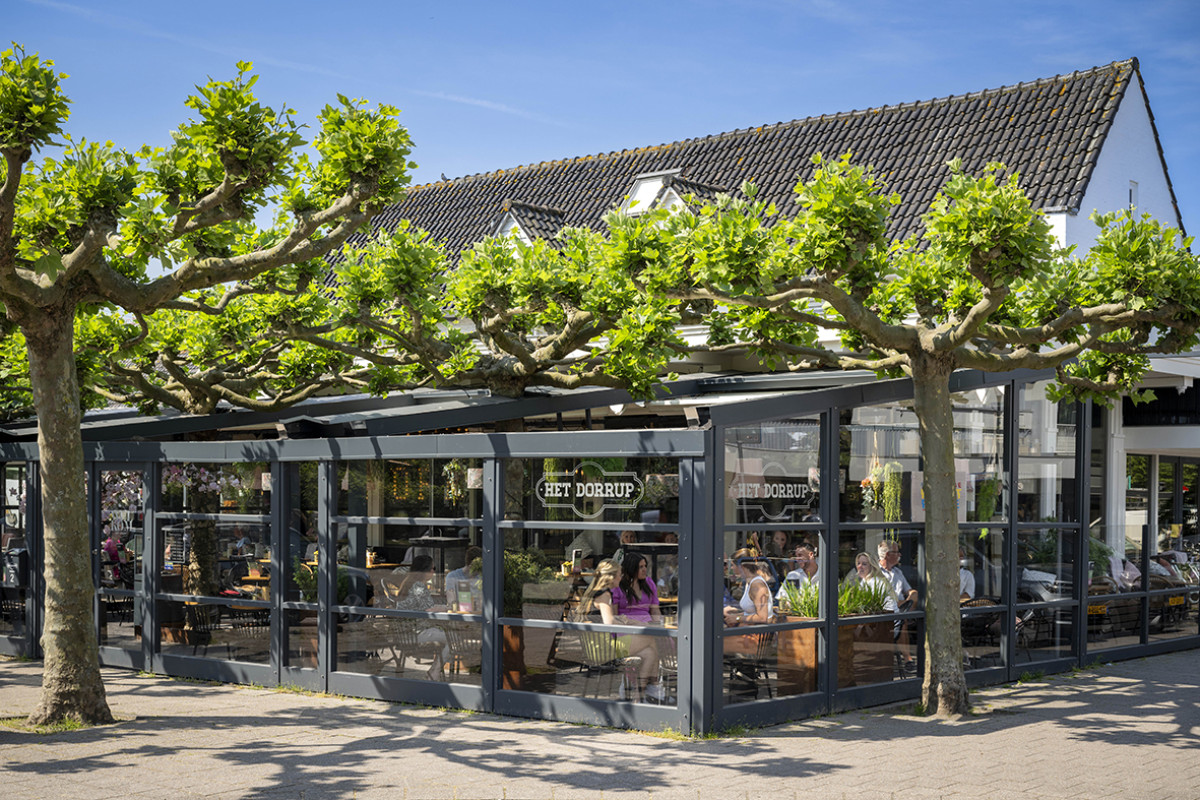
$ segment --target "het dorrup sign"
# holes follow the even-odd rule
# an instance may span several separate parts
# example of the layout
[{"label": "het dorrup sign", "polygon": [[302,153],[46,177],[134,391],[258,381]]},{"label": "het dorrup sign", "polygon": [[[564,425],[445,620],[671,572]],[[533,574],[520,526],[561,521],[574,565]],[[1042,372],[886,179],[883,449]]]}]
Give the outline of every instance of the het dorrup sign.
[{"label": "het dorrup sign", "polygon": [[571,509],[577,516],[588,519],[599,517],[606,509],[635,509],[644,498],[644,483],[634,472],[610,472],[603,469],[597,462],[582,462],[574,471],[544,474],[535,485],[536,496],[545,508]]},{"label": "het dorrup sign", "polygon": [[779,464],[768,463],[764,465],[755,464],[756,469],[736,474],[728,485],[727,495],[743,512],[755,510],[768,520],[781,520],[806,511],[816,497],[816,488],[819,484],[819,473],[811,469],[808,475],[802,477],[789,474],[789,470]]}]

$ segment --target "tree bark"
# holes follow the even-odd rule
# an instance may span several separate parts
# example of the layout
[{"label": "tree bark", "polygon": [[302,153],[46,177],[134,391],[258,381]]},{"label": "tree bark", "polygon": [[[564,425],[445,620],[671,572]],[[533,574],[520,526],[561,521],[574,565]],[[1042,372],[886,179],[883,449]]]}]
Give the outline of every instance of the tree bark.
[{"label": "tree bark", "polygon": [[94,591],[90,537],[87,523],[85,473],[80,426],[80,398],[73,351],[73,303],[35,313],[21,322],[28,345],[31,387],[38,414],[38,437],[41,484],[46,589],[43,633],[44,671],[41,701],[29,718],[31,725],[73,720],[88,724],[105,724],[113,722],[100,674],[93,601]]},{"label": "tree bark", "polygon": [[959,596],[957,498],[955,482],[952,403],[949,388],[949,378],[954,366],[950,358],[921,354],[913,358],[914,411],[918,417],[922,457],[924,462],[923,486],[926,517],[925,550],[926,595],[925,600],[925,677],[922,696],[926,712],[946,716],[956,716],[969,711],[970,703],[963,669]]}]

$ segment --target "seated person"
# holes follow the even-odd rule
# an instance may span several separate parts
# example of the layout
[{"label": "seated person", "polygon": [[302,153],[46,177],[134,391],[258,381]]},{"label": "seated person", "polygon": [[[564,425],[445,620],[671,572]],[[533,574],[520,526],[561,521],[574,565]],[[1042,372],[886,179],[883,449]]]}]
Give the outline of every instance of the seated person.
[{"label": "seated person", "polygon": [[[411,568],[398,585],[395,595],[396,599],[394,607],[401,610],[439,612],[448,610],[445,605],[435,604],[435,599],[429,585],[434,573],[432,556],[419,555],[414,558]],[[443,681],[443,670],[449,655],[449,648],[445,632],[440,627],[432,626],[419,631],[417,638],[418,644],[439,643],[443,645],[437,659],[426,675],[431,680]]]},{"label": "seated person", "polygon": [[959,551],[959,570],[960,602],[966,602],[974,599],[975,593],[975,575],[969,570],[970,562],[965,553],[964,549],[960,546]]},{"label": "seated person", "polygon": [[[725,627],[736,627],[770,623],[773,619],[772,598],[767,578],[769,565],[758,557],[747,547],[734,552],[733,560],[745,578],[743,593],[737,606],[727,606],[724,610]],[[757,637],[752,635],[724,637],[724,651],[734,653],[754,653],[757,649]]]},{"label": "seated person", "polygon": [[[642,625],[661,624],[661,619],[656,586],[648,577],[649,564],[645,556],[634,552],[626,552],[620,567],[621,573],[620,581],[609,590],[612,615],[617,624],[638,624]],[[627,643],[630,655],[642,658],[638,678],[639,688],[646,697],[660,702],[665,699],[665,690],[658,680],[660,659],[657,640],[653,637],[637,634],[622,638]],[[597,601],[602,617],[606,617],[602,601]]]},{"label": "seated person", "polygon": [[474,583],[481,583],[481,566],[477,569],[474,562],[482,558],[482,548],[473,545],[467,548],[465,554],[465,561],[463,566],[448,573],[445,580],[447,592],[456,589],[458,581],[468,581]]},{"label": "seated person", "polygon": [[784,592],[784,584],[791,584],[799,588],[811,583],[819,586],[819,564],[814,547],[806,542],[795,546],[794,555],[791,562],[792,568],[786,575],[776,595],[776,599],[782,599]]}]

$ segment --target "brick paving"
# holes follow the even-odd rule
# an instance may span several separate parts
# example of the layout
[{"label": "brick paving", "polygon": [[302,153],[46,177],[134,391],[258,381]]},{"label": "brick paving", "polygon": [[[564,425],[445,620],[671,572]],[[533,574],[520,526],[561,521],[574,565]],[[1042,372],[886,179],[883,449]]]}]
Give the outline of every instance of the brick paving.
[{"label": "brick paving", "polygon": [[[623,731],[347,699],[157,678],[126,671],[104,670],[110,705],[122,721],[116,726],[37,736],[0,728],[0,794],[5,800],[122,798],[401,799],[509,800],[759,798],[908,798],[958,800],[1136,798],[1140,800],[1195,800],[1200,797],[1200,650],[1116,663],[1034,682],[986,688],[973,695],[977,713],[957,721],[912,717],[901,708],[870,709],[750,731],[738,737],[682,741]],[[37,703],[39,663],[0,661],[0,716],[24,715]]]}]

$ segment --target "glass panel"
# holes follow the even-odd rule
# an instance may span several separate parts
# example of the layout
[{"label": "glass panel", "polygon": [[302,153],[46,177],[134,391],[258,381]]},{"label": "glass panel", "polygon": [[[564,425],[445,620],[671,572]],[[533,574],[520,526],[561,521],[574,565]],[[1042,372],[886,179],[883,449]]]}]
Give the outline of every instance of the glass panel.
[{"label": "glass panel", "polygon": [[676,699],[678,664],[676,631],[671,630],[669,636],[657,636],[644,633],[620,635],[602,631],[546,630],[513,626],[502,626],[502,688],[556,695],[674,706]]},{"label": "glass panel", "polygon": [[964,668],[968,670],[983,669],[1003,665],[1003,657],[1000,647],[1004,616],[1008,612],[1004,606],[997,605],[986,596],[970,601],[964,602],[961,623],[962,644],[964,659]]},{"label": "glass panel", "polygon": [[0,475],[3,479],[3,484],[0,488],[0,636],[24,636],[26,632],[26,596],[31,576],[30,571],[31,565],[25,535],[26,468],[24,464],[9,463],[0,465]]},{"label": "glass panel", "polygon": [[[914,594],[918,604],[923,594],[923,577],[917,563],[918,552],[922,532],[917,530],[892,530],[840,531],[839,536],[838,560],[837,569],[843,583],[875,582],[884,581],[886,607],[881,611],[896,611],[899,605],[912,605]],[[864,609],[848,607],[844,598],[839,603],[839,613],[865,613]]]},{"label": "glass panel", "polygon": [[1137,595],[1102,596],[1098,593],[1092,594],[1090,591],[1087,606],[1088,642],[1087,647],[1089,652],[1141,644],[1141,613],[1144,597]]},{"label": "glass panel", "polygon": [[481,686],[482,624],[471,620],[453,621],[366,615],[361,618],[344,621],[337,628],[337,669],[343,671],[415,680],[442,681]]},{"label": "glass panel", "polygon": [[1196,462],[1186,461],[1181,464],[1182,474],[1182,512],[1181,516],[1182,526],[1182,538],[1181,547],[1189,545],[1194,548],[1200,544],[1200,528],[1198,528],[1197,487],[1200,482],[1200,466]]},{"label": "glass panel", "polygon": [[1150,612],[1149,635],[1151,642],[1198,635],[1197,602],[1200,597],[1196,564],[1187,559],[1187,555],[1180,551],[1167,551],[1151,555],[1148,564],[1148,587],[1153,592],[1167,590],[1162,594],[1152,594],[1149,599]]},{"label": "glass panel", "polygon": [[265,664],[270,662],[270,608],[263,604],[225,606],[188,601],[159,600],[157,605],[161,630],[161,653],[168,654],[236,660]]},{"label": "glass panel", "polygon": [[141,471],[103,470],[99,473],[100,487],[100,542],[98,550],[100,583],[99,644],[137,651],[141,649],[141,605],[135,598],[135,594],[140,594],[143,586],[142,562],[144,549],[145,487],[144,475]]},{"label": "glass panel", "polygon": [[[338,564],[338,604],[345,604],[345,598],[352,594],[369,604],[391,606],[394,601],[387,600],[381,580],[394,574],[399,581],[413,567],[419,567],[428,576],[425,582],[437,604],[448,605],[455,599],[446,597],[447,589],[454,589],[446,581],[452,576],[454,580],[478,575],[482,564],[476,564],[483,552],[474,543],[480,540],[480,530],[475,527],[456,528],[376,523],[348,523],[334,521],[333,526],[337,545],[336,556]],[[316,582],[306,572],[315,575],[316,563],[310,553],[303,565],[306,569],[302,575],[302,600],[315,603]],[[469,567],[472,575],[465,574]]]},{"label": "glass panel", "polygon": [[1108,417],[1109,411],[1095,403],[1091,408],[1092,430],[1090,466],[1090,494],[1087,521],[1090,529],[1094,531],[1098,528],[1109,524],[1107,517],[1107,497],[1109,478],[1111,469],[1107,462],[1106,448],[1109,440],[1108,431]]},{"label": "glass panel", "polygon": [[1004,461],[1004,436],[1003,427],[1005,400],[1004,387],[992,387],[953,395],[955,466],[960,522],[973,521],[985,522],[1007,518],[1005,503],[1007,497],[1008,471]]},{"label": "glass panel", "polygon": [[995,527],[964,531],[960,539],[960,597],[965,604],[973,602],[983,605],[1001,602],[1004,595],[1004,531]]},{"label": "glass panel", "polygon": [[100,513],[101,521],[99,554],[100,566],[100,585],[105,588],[131,590],[141,585],[141,570],[144,536],[143,530],[145,497],[144,474],[139,471],[123,471],[105,470],[100,472]]},{"label": "glass panel", "polygon": [[288,610],[284,612],[287,620],[287,665],[292,667],[313,669],[317,667],[317,638],[318,625],[317,612],[313,610]]},{"label": "glass panel", "polygon": [[100,599],[100,613],[99,617],[100,633],[99,643],[103,646],[108,646],[135,651],[141,651],[141,621],[139,612],[135,623],[135,596],[130,595],[102,595]]},{"label": "glass panel", "polygon": [[1073,628],[1076,612],[1074,608],[1034,608],[1018,613],[1016,624],[1016,664],[1019,668],[1022,663],[1071,657],[1075,654]]},{"label": "glass panel", "polygon": [[628,458],[561,458],[505,460],[505,518],[510,520],[581,521],[597,521],[623,523],[670,524],[678,521],[679,489],[679,459],[666,457],[632,457]]},{"label": "glass panel", "polygon": [[1046,398],[1048,382],[1028,384],[1022,391],[1019,418],[1019,459],[1017,520],[1021,522],[1078,522],[1078,512],[1076,499],[1075,462],[1077,419],[1077,404],[1069,402],[1058,403]]},{"label": "glass panel", "polygon": [[810,629],[761,634],[727,632],[723,639],[724,651],[724,678],[723,691],[725,704],[730,705],[773,697],[782,689],[781,682],[786,681],[790,684],[798,679],[802,686],[787,685],[788,693],[795,694],[798,687],[810,692],[815,690],[817,656],[816,645],[818,630]]},{"label": "glass panel", "polygon": [[481,517],[483,476],[481,459],[393,459],[384,461],[339,462],[337,477],[338,486],[337,513],[344,516],[441,517],[477,519]]},{"label": "glass panel", "polygon": [[[1051,529],[1018,532],[1017,567],[1019,571],[1018,602],[1036,602],[1069,599],[1073,596],[1073,568],[1075,561],[1076,532]],[[1077,614],[1073,608],[1043,608],[1025,609],[1017,613],[1016,628],[1017,665],[1024,660],[1037,661],[1069,656],[1075,653],[1072,629]]]},{"label": "glass panel", "polygon": [[1175,494],[1175,485],[1176,465],[1173,461],[1160,460],[1158,475],[1158,512],[1157,516],[1158,532],[1158,550],[1165,550],[1177,549],[1181,535],[1181,526],[1176,519]]},{"label": "glass panel", "polygon": [[[820,437],[820,417],[778,420],[728,428],[725,434],[725,522],[732,523],[793,522],[820,522],[819,511],[821,480],[819,465]],[[787,553],[766,553],[781,558]]]},{"label": "glass panel", "polygon": [[678,535],[672,531],[660,533],[613,529],[609,530],[510,530],[505,552],[505,616],[563,620],[585,604],[584,615],[599,615],[599,610],[584,602],[596,594],[606,592],[612,582],[631,582],[637,577],[633,572],[637,564],[644,563],[647,594],[653,596],[663,614],[675,613],[680,587]]},{"label": "glass panel", "polygon": [[924,519],[919,497],[922,474],[919,468],[919,432],[911,401],[884,405],[862,407],[842,412],[840,423],[839,461],[840,513],[844,521],[888,522]]},{"label": "glass panel", "polygon": [[270,509],[271,478],[269,464],[261,461],[229,464],[165,464],[162,469],[162,496],[160,507],[163,512],[253,514],[268,514]]},{"label": "glass panel", "polygon": [[1018,586],[1018,602],[1037,602],[1070,599],[1072,595],[1076,532],[1070,530],[1041,529],[1030,531],[1019,531],[1018,536],[1017,567],[1019,571]]}]

